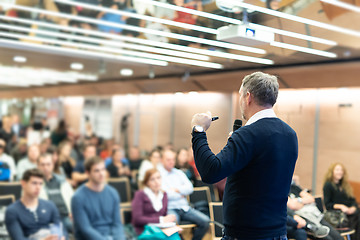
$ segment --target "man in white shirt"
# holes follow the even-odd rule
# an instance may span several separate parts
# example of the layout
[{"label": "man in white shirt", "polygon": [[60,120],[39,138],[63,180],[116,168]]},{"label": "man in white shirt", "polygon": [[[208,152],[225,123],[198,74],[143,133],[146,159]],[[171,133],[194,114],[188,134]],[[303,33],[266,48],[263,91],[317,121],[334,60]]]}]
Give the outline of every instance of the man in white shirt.
[{"label": "man in white shirt", "polygon": [[163,152],[162,162],[162,166],[159,166],[159,170],[161,174],[162,178],[162,186],[163,190],[167,192],[168,198],[168,214],[173,214],[176,216],[178,224],[181,221],[188,221],[198,225],[193,234],[193,240],[201,240],[206,233],[208,229],[210,220],[208,216],[190,207],[188,202],[186,196],[193,192],[193,188],[192,184],[184,173],[180,170],[175,168],[176,154],[174,151],[169,149]]},{"label": "man in white shirt", "polygon": [[36,144],[32,145],[28,148],[28,157],[21,160],[19,162],[17,166],[17,179],[20,180],[22,179],[22,176],[25,171],[29,169],[36,168],[37,168],[37,160],[40,155],[40,153],[39,146]]}]

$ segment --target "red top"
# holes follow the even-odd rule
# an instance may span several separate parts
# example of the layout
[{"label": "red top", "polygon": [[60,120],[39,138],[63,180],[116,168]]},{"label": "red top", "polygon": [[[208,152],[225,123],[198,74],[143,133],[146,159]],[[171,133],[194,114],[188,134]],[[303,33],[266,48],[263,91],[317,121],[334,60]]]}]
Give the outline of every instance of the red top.
[{"label": "red top", "polygon": [[[189,24],[193,24],[193,26],[196,22],[196,19],[194,19],[192,14],[179,11],[175,12],[177,13],[177,17],[173,19],[173,21],[185,23]],[[188,6],[185,8],[194,9],[195,9],[194,6]]]}]

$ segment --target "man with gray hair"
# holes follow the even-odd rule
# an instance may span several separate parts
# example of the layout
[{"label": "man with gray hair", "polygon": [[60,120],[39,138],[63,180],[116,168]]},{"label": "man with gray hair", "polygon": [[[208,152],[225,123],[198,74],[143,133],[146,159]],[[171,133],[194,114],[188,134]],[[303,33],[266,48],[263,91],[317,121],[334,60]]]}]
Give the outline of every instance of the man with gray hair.
[{"label": "man with gray hair", "polygon": [[277,98],[279,85],[275,76],[260,72],[256,72],[244,78],[240,90],[240,106],[243,119],[247,121],[246,125],[233,132],[224,148],[216,156],[209,148],[205,131],[211,126],[211,113],[201,113],[193,115],[192,124],[193,129],[192,136],[192,144],[196,166],[204,182],[215,183],[226,177],[227,181],[223,200],[224,222],[225,226],[223,240],[249,239],[276,240],[287,239],[286,232],[287,209],[286,205],[293,172],[298,155],[298,143],[295,131],[283,121],[276,117],[273,108]]}]

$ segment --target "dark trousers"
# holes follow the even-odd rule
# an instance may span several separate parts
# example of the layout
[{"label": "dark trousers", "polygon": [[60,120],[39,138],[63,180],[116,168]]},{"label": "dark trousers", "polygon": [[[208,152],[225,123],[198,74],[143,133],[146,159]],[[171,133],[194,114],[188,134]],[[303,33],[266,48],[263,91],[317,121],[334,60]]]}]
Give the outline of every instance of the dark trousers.
[{"label": "dark trousers", "polygon": [[324,238],[324,239],[329,240],[342,240],[344,239],[340,234],[333,226],[323,219],[320,222],[321,224],[330,228],[330,230],[329,235]]},{"label": "dark trousers", "polygon": [[[270,238],[260,239],[251,239],[254,240],[288,240],[286,235],[284,235],[282,236]],[[221,240],[240,240],[239,238],[235,238],[230,236],[224,235]]]},{"label": "dark trousers", "polygon": [[352,240],[360,240],[360,212],[358,209],[354,214],[351,215],[347,215],[349,222],[349,226],[350,228],[355,230],[355,232],[351,237]]}]

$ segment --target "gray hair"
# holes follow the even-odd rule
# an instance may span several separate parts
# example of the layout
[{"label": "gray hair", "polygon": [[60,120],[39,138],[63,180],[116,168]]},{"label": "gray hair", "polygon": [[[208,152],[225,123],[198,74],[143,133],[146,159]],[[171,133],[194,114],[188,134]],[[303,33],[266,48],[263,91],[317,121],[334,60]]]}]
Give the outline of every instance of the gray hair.
[{"label": "gray hair", "polygon": [[279,85],[276,76],[268,74],[261,72],[255,72],[251,74],[246,76],[245,76],[242,82],[243,93],[249,92],[254,96],[255,100],[259,105],[264,106],[269,105],[273,106],[276,102],[278,94]]}]

